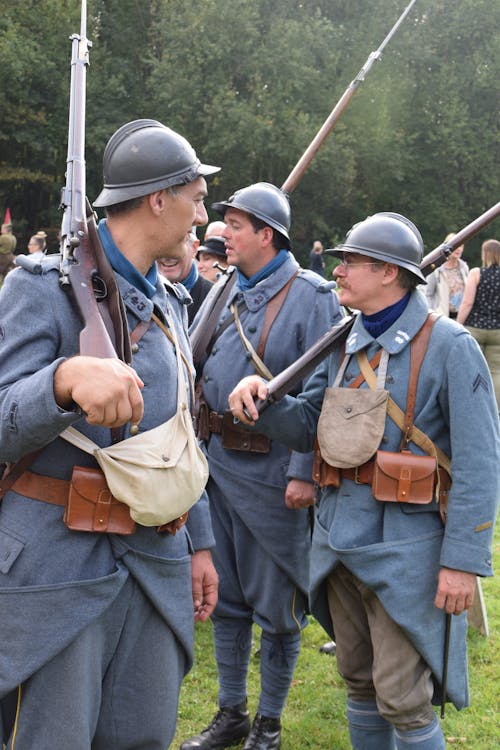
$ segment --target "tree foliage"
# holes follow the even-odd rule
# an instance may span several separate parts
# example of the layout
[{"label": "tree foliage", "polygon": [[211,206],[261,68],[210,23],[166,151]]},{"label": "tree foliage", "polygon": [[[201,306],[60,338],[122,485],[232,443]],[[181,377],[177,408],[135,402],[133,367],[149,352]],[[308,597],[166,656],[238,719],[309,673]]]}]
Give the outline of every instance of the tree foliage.
[{"label": "tree foliage", "polygon": [[[224,167],[210,183],[209,201],[225,198],[237,188],[258,180],[282,184],[338,100],[407,5],[398,0],[211,0],[193,4],[180,0],[88,0],[87,36],[93,41],[87,78],[87,189],[91,200],[100,190],[102,153],[107,139],[118,126],[131,119],[152,116],[179,131],[191,141],[203,160]],[[420,227],[429,251],[450,231],[459,229],[499,200],[500,0],[422,0],[417,2],[331,133],[291,197],[294,244],[303,255],[316,236],[329,245],[339,239],[354,222],[377,210],[396,210],[407,215]],[[68,4],[53,0],[4,0],[0,23],[0,89],[3,93],[0,139],[0,211],[10,206],[18,234],[61,222],[57,210],[65,173],[71,48],[67,37],[80,30],[80,4],[75,0]],[[493,226],[472,242],[466,256],[476,252],[481,238],[496,231]]]}]

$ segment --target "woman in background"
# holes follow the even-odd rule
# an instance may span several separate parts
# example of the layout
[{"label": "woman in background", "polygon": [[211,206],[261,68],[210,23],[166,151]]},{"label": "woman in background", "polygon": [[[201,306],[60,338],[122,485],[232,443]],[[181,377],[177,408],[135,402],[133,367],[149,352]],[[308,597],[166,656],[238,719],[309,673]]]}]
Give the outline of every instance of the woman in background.
[{"label": "woman in background", "polygon": [[[423,290],[427,298],[430,309],[449,317],[455,319],[457,315],[463,295],[469,270],[467,263],[460,258],[465,247],[461,245],[452,252],[444,263],[427,277],[427,284]],[[446,236],[445,242],[449,242],[456,234],[452,233]]]},{"label": "woman in background", "polygon": [[482,244],[481,251],[482,267],[472,269],[467,279],[463,297],[456,320],[465,325],[481,347],[488,364],[492,376],[497,402],[500,406],[500,242],[494,239],[489,239]]}]

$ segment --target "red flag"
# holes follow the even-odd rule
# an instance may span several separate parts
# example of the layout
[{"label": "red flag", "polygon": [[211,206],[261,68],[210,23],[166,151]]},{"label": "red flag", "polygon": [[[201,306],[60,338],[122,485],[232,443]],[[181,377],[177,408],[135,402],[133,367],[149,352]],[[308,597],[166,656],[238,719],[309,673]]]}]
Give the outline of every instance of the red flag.
[{"label": "red flag", "polygon": [[5,213],[4,224],[11,224],[11,217],[10,210],[11,209],[7,208]]}]

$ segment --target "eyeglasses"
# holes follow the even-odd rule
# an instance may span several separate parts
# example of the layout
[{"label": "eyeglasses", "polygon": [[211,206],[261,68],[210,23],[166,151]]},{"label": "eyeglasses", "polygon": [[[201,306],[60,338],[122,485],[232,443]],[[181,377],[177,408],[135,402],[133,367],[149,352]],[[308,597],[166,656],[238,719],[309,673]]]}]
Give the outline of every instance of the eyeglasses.
[{"label": "eyeglasses", "polygon": [[360,266],[382,266],[384,263],[376,262],[356,262],[347,260],[343,259],[345,260],[340,260],[337,267],[340,267],[343,271],[347,273],[349,269]]}]

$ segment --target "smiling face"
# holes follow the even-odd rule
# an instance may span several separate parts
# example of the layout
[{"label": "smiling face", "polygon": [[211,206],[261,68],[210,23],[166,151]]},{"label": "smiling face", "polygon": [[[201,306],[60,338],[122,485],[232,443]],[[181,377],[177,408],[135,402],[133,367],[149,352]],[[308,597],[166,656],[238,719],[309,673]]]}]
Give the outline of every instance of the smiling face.
[{"label": "smiling face", "polygon": [[222,234],[226,244],[226,255],[228,264],[236,266],[248,279],[264,267],[275,256],[277,252],[273,246],[273,231],[271,227],[267,226],[257,230],[253,226],[247,213],[238,209],[228,207],[224,217],[226,224]]},{"label": "smiling face", "polygon": [[163,258],[158,259],[158,270],[160,274],[173,283],[184,281],[190,272],[199,245],[199,241],[191,232],[186,239],[185,244],[185,253],[181,259]]}]

